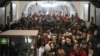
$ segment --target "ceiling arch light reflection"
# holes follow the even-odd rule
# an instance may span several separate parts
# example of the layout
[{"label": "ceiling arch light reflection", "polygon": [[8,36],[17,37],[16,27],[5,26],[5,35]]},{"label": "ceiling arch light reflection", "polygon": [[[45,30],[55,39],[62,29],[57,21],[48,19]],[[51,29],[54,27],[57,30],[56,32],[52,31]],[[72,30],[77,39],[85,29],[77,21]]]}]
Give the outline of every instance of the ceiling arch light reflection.
[{"label": "ceiling arch light reflection", "polygon": [[[30,1],[32,2],[28,2],[28,4],[26,6],[24,11],[23,12],[25,13],[26,17],[27,15],[37,13],[38,15],[41,10],[41,14],[46,14],[46,16],[49,12],[53,14],[54,13],[60,13],[60,11],[62,15],[67,14],[70,16],[76,13],[77,12],[75,8],[71,2],[65,1]],[[36,6],[36,4],[37,4],[37,5]]]},{"label": "ceiling arch light reflection", "polygon": [[59,5],[57,4],[39,4],[39,6],[47,8],[48,7],[57,7]]}]

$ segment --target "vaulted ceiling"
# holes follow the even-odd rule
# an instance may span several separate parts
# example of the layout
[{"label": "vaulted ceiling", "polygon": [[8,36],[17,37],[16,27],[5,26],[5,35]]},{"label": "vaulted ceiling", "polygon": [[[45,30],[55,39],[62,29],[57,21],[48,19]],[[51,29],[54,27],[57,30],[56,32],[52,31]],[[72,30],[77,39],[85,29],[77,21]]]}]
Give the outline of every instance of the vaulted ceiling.
[{"label": "vaulted ceiling", "polygon": [[[100,8],[100,0],[30,0],[30,1],[90,1],[95,6]],[[2,6],[6,6],[9,2],[12,1],[12,0],[0,0],[0,7],[2,7]],[[20,1],[20,0],[13,0],[13,1]],[[23,0],[23,1],[29,1],[29,0]],[[22,1],[22,0],[21,0]]]},{"label": "vaulted ceiling", "polygon": [[[65,14],[66,14],[70,16],[75,14],[77,11],[75,7],[71,2],[65,1],[31,1],[33,2],[28,2],[26,6],[25,7],[24,11],[22,12],[26,14],[26,15],[35,14],[33,13],[38,13],[39,11],[40,15],[42,12],[42,14],[46,14],[50,13],[51,14],[57,13],[60,14],[58,13]],[[36,4],[37,4],[37,5],[36,6]],[[52,4],[52,5],[51,6],[51,4]]]}]

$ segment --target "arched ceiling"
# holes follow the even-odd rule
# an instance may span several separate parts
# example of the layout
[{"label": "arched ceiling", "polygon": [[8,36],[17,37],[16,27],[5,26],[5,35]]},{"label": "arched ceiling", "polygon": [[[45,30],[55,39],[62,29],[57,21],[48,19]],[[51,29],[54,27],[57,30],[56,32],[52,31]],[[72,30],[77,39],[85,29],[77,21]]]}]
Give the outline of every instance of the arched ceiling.
[{"label": "arched ceiling", "polygon": [[67,1],[29,1],[26,6],[24,11],[23,12],[26,16],[30,15],[31,13],[31,15],[35,13],[41,14],[45,14],[52,13],[50,14],[57,13],[66,14],[70,16],[75,14],[77,12],[73,4]]},{"label": "arched ceiling", "polygon": [[[49,0],[52,1],[89,1],[90,2],[97,7],[100,8],[100,0]],[[32,1],[30,0],[0,0],[0,7],[5,6],[9,3],[11,3],[8,1]],[[34,1],[50,1],[48,0],[31,0]]]}]

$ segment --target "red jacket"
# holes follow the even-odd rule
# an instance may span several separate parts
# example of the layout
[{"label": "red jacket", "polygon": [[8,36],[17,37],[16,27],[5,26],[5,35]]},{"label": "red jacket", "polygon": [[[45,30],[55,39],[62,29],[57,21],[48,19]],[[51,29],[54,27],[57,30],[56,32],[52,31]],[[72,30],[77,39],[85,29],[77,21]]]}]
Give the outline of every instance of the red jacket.
[{"label": "red jacket", "polygon": [[62,20],[65,22],[68,22],[69,20],[68,16],[62,16]]},{"label": "red jacket", "polygon": [[46,45],[49,41],[49,39],[46,35],[45,39],[45,43]]},{"label": "red jacket", "polygon": [[75,51],[71,51],[70,54],[70,56],[88,56],[87,53],[83,50],[81,50],[79,55],[76,55]]}]

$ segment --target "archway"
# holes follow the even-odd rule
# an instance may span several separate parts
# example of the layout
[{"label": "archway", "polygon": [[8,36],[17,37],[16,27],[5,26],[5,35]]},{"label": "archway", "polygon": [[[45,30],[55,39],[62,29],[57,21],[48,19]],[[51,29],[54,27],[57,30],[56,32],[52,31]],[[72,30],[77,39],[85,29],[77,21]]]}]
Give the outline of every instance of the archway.
[{"label": "archway", "polygon": [[28,2],[23,12],[24,16],[26,16],[34,14],[34,13],[41,14],[45,15],[50,14],[50,15],[55,14],[65,15],[66,14],[70,16],[75,15],[76,11],[77,12],[74,6],[71,2],[65,1],[31,1],[29,2]]}]

